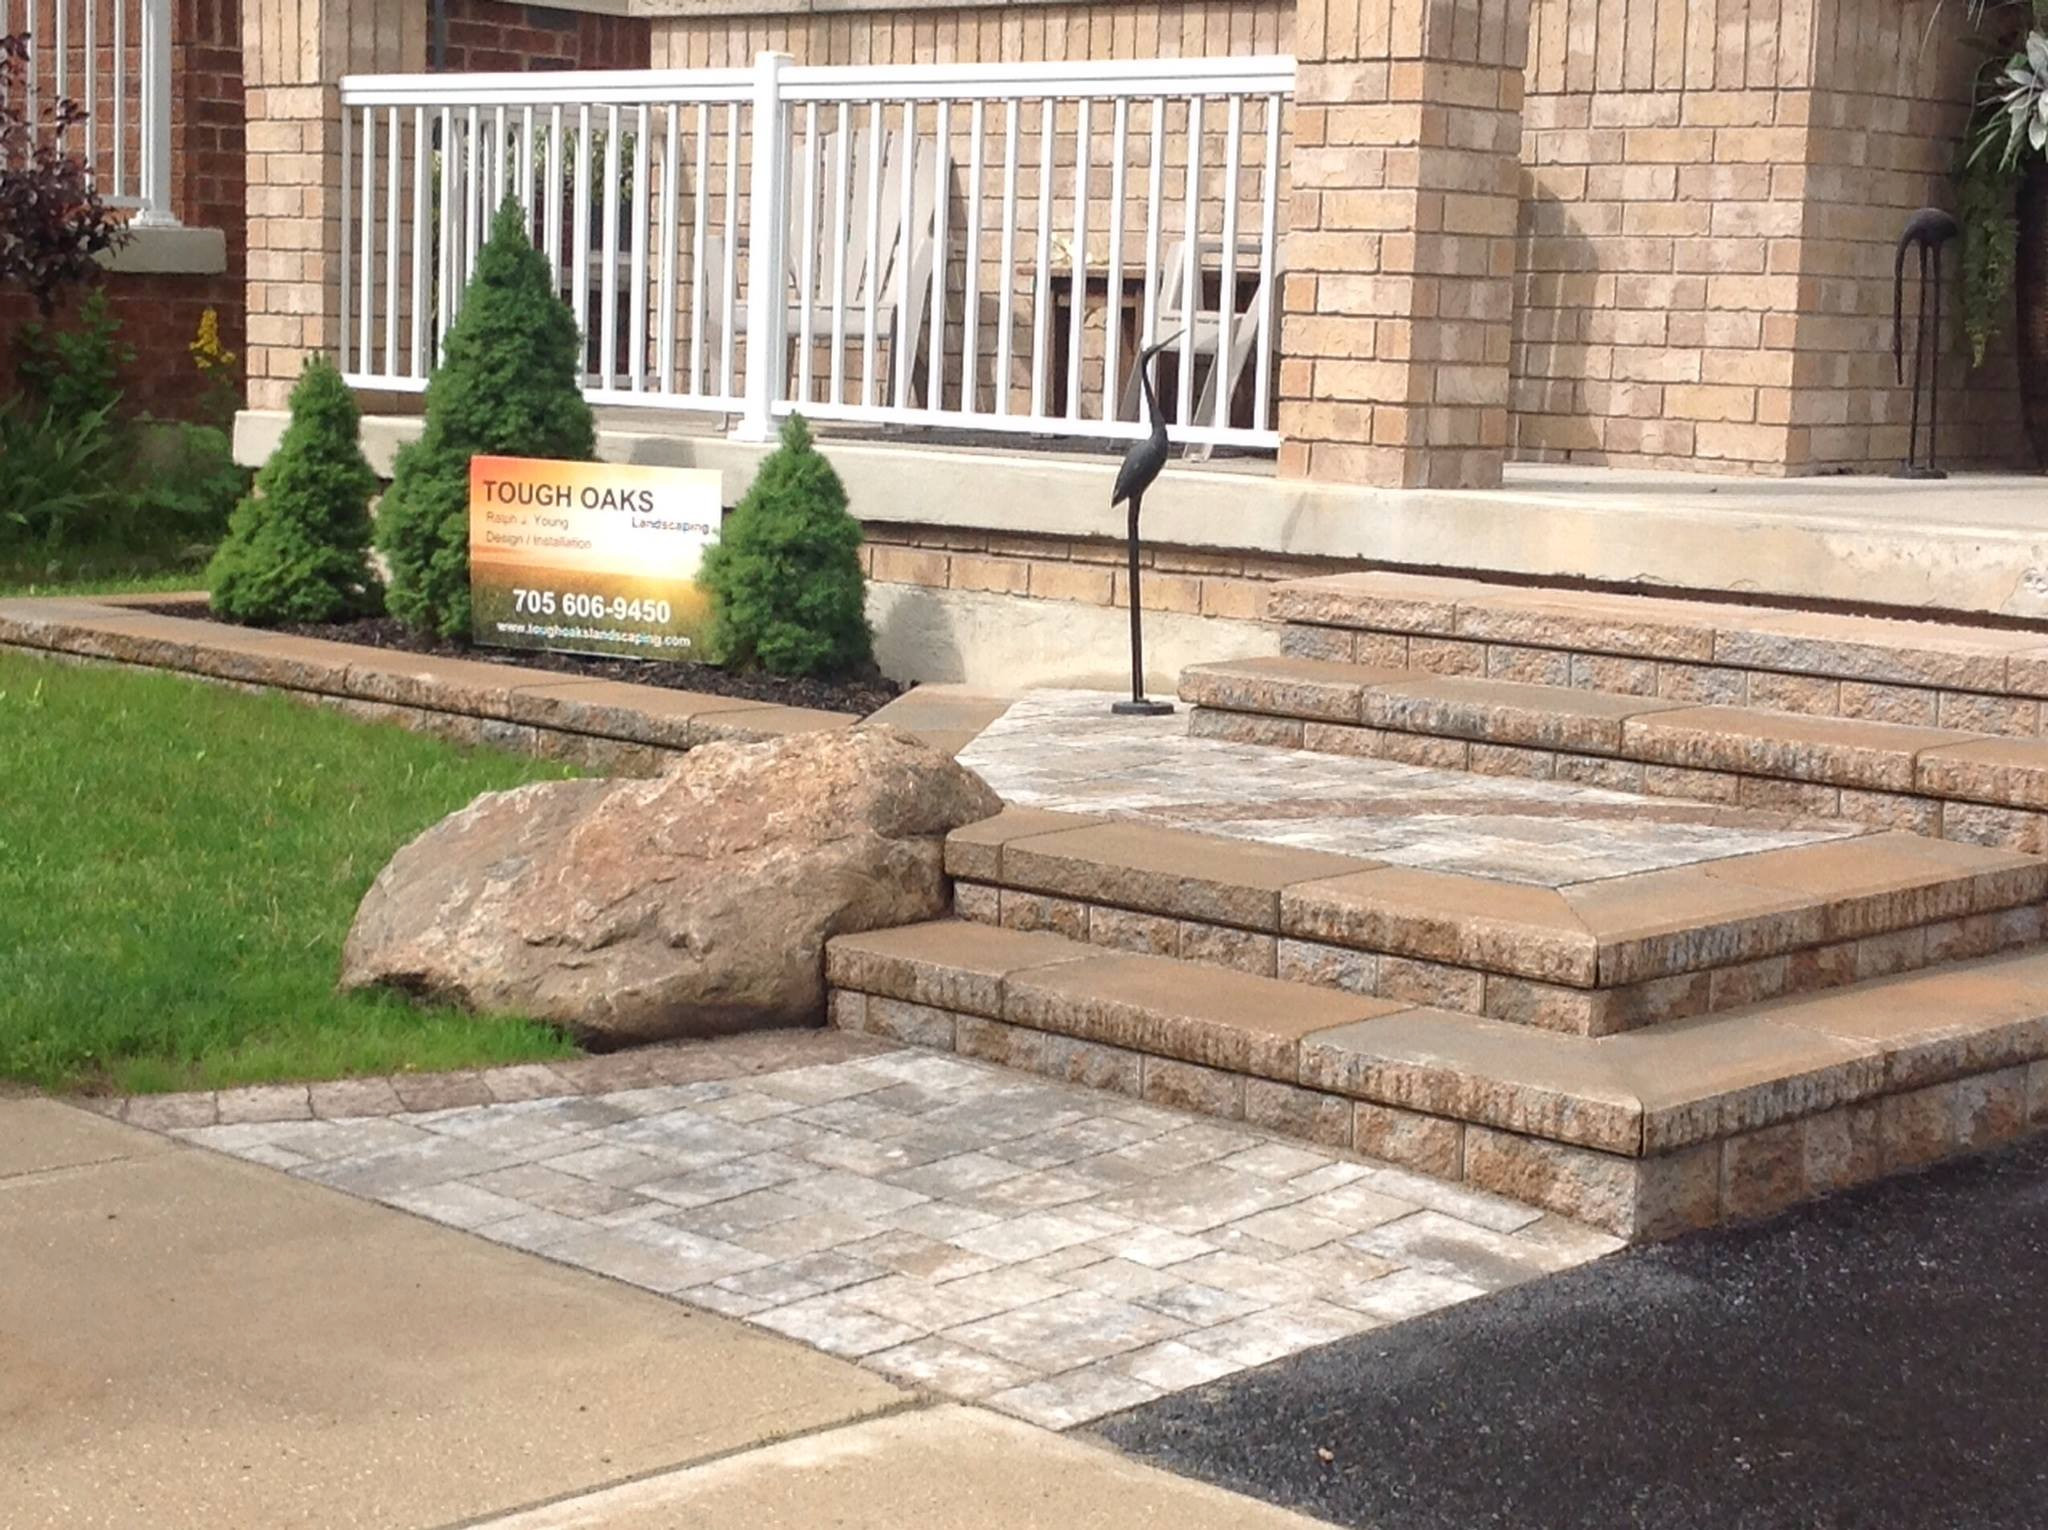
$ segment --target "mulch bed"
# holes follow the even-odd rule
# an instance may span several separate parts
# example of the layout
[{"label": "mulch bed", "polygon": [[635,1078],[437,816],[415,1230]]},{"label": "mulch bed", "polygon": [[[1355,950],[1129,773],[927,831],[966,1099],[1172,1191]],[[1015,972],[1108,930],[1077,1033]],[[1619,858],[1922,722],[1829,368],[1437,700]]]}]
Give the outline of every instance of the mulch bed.
[{"label": "mulch bed", "polygon": [[[391,617],[322,624],[290,624],[274,629],[294,635],[444,658],[464,658],[541,671],[868,716],[897,697],[904,688],[876,674],[843,681],[783,677],[760,673],[737,673],[710,664],[481,647],[418,635]],[[194,602],[168,602],[139,607],[160,614],[190,619],[218,620],[205,605]]]}]

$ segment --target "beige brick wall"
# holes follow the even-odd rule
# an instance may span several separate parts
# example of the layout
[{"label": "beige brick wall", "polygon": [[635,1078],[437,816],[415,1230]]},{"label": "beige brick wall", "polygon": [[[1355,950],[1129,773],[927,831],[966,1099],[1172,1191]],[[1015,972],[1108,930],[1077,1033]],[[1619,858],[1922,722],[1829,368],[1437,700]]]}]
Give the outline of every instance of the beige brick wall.
[{"label": "beige brick wall", "polygon": [[1527,37],[1525,0],[1300,0],[1297,22],[1299,70],[1281,379],[1281,472],[1294,476],[1395,486],[1498,487],[1509,436],[1509,372],[1517,156]]},{"label": "beige brick wall", "polygon": [[247,369],[250,406],[257,409],[282,407],[309,351],[335,352],[338,341],[338,267],[341,223],[339,78],[348,73],[423,69],[427,28],[424,0],[250,0],[242,13],[247,112]]},{"label": "beige brick wall", "polygon": [[[1009,594],[1102,607],[1128,607],[1127,550],[1121,541],[970,532],[892,523],[867,526],[861,559],[870,579],[879,583]],[[1162,546],[1142,548],[1143,600],[1147,611],[1262,621],[1271,581],[1341,572],[1361,565],[1338,560],[1272,556]]]},{"label": "beige brick wall", "polygon": [[[1514,454],[1524,459],[1779,473],[1888,468],[1904,454],[1906,395],[1890,381],[1889,339],[1892,242],[1913,207],[1952,202],[1945,175],[1964,116],[1972,57],[1960,41],[1961,7],[1920,0],[1532,0],[1513,354]],[[1966,381],[1958,325],[1948,324],[1945,450],[1953,457],[1994,455],[2011,397],[2000,368]]]}]

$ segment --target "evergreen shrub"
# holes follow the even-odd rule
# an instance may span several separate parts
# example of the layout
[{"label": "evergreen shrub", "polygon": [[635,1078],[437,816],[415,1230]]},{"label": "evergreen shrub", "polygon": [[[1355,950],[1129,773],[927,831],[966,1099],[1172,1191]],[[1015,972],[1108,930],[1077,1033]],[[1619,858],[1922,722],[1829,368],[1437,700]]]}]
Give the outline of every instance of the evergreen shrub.
[{"label": "evergreen shrub", "polygon": [[784,424],[779,448],[764,460],[746,495],[724,522],[719,541],[708,549],[699,580],[713,599],[712,651],[719,662],[733,668],[758,668],[784,676],[844,677],[872,665],[872,635],[865,616],[865,580],[858,554],[863,530],[848,510],[847,492],[827,459],[817,450],[805,420],[794,415]]},{"label": "evergreen shrub", "polygon": [[417,632],[466,637],[471,624],[468,546],[469,459],[480,454],[590,461],[595,455],[595,422],[579,390],[583,343],[572,314],[555,293],[548,261],[531,245],[518,200],[509,197],[497,213],[427,392],[424,434],[400,452],[376,522],[376,542],[390,566],[389,611]]},{"label": "evergreen shrub", "polygon": [[359,408],[331,361],[310,357],[291,397],[291,420],[278,447],[256,477],[255,492],[240,502],[206,574],[213,610],[230,620],[256,625],[323,622],[374,614],[381,608],[382,591],[368,556],[371,534],[368,504],[378,481],[359,448]]}]

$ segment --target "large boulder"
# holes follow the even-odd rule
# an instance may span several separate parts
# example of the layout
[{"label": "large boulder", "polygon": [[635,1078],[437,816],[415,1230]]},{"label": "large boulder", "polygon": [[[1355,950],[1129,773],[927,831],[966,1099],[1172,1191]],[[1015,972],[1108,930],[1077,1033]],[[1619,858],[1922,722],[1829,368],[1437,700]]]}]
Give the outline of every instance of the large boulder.
[{"label": "large boulder", "polygon": [[374,881],[346,938],[343,987],[390,986],[483,1011],[557,1021],[589,1039],[618,1044],[816,1021],[823,1006],[822,951],[830,936],[937,918],[948,906],[941,852],[947,831],[998,812],[1000,801],[981,779],[939,753],[886,727],[868,726],[756,744],[713,744],[694,750],[659,778],[546,782],[482,796],[404,846]]}]

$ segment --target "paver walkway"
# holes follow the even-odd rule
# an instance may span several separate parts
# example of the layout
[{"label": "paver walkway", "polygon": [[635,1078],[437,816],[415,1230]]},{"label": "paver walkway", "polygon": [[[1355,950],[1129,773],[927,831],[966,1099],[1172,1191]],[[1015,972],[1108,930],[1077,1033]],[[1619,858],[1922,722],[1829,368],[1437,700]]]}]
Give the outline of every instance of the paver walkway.
[{"label": "paver walkway", "polygon": [[0,1526],[7,1530],[411,1530],[483,1524],[528,1530],[667,1530],[698,1525],[770,1530],[1038,1530],[1051,1524],[1076,1530],[1313,1530],[1298,1516],[980,1410],[937,1405],[874,1374],[766,1332],[48,1100],[9,1098],[0,1085]]},{"label": "paver walkway", "polygon": [[1012,805],[1145,820],[1187,829],[1502,880],[1553,887],[1853,836],[1868,831],[1840,820],[1803,819],[1552,781],[1476,775],[1376,760],[1188,737],[1185,713],[1154,719],[1110,716],[1105,693],[1038,690],[1016,703],[958,754]]},{"label": "paver walkway", "polygon": [[[1058,1429],[1593,1258],[1619,1241],[1504,1199],[1110,1094],[908,1049],[847,1056],[848,1038],[817,1032],[817,1064],[593,1094],[342,1118],[178,1127],[177,1136],[754,1323],[905,1381]],[[799,1062],[803,1036],[780,1041],[784,1064]]]}]

